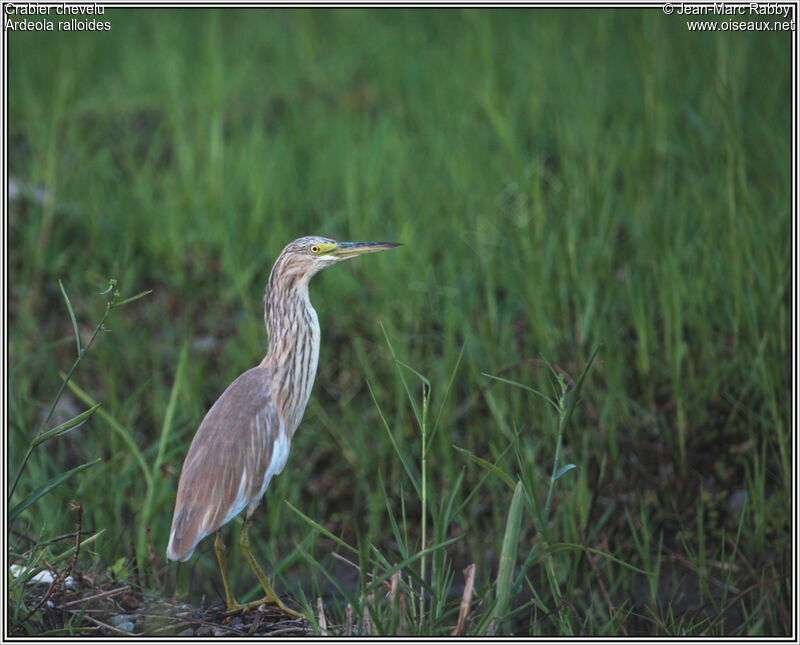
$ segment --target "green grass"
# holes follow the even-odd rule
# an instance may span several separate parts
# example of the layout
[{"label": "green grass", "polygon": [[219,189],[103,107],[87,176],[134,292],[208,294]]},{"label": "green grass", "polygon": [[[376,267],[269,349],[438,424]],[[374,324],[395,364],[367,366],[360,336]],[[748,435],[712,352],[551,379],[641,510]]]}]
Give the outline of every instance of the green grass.
[{"label": "green grass", "polygon": [[[450,633],[456,623],[466,566],[477,565],[468,633],[647,635],[785,635],[791,633],[791,446],[790,393],[791,51],[789,33],[689,33],[681,19],[655,10],[107,11],[111,33],[9,33],[9,171],[24,193],[9,203],[9,473],[14,475],[75,358],[75,328],[85,341],[104,311],[108,278],[115,278],[122,298],[151,289],[153,293],[112,312],[56,408],[59,423],[100,402],[86,424],[33,450],[10,502],[12,507],[58,474],[101,458],[25,509],[13,524],[9,543],[17,554],[75,528],[71,500],[82,502],[84,535],[105,532],[80,552],[78,567],[132,572],[131,542],[149,588],[146,529],[163,559],[180,466],[194,431],[210,405],[234,377],[260,360],[266,349],[261,300],[268,273],[283,245],[302,234],[403,242],[403,248],[332,268],[313,279],[311,291],[323,332],[317,383],[284,474],[272,482],[251,535],[278,588],[313,606],[323,596],[329,624],[343,625],[348,602],[381,633]],[[177,577],[178,594],[194,602],[218,600],[222,588],[208,539]],[[600,345],[570,423],[543,397],[488,376],[526,385],[557,403],[563,393],[556,374],[577,380]],[[257,582],[232,548],[232,582],[242,601],[256,597]],[[548,494],[556,468],[574,463]],[[176,589],[172,564],[163,593]],[[44,556],[53,557],[66,547],[50,544]],[[394,595],[383,589],[399,571]],[[239,520],[226,533],[232,545]]]}]

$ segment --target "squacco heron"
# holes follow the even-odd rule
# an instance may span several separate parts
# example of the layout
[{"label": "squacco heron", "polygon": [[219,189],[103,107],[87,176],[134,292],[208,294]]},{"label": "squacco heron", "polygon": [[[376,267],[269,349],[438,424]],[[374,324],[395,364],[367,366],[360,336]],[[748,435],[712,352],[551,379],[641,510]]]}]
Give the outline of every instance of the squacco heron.
[{"label": "squacco heron", "polygon": [[[315,378],[320,346],[320,329],[317,315],[309,299],[308,285],[311,278],[322,269],[345,259],[400,246],[396,243],[374,242],[353,243],[312,236],[297,239],[286,246],[274,264],[265,292],[265,320],[269,343],[267,355],[258,366],[248,370],[235,379],[208,411],[195,434],[182,468],[166,556],[171,560],[185,561],[192,555],[198,543],[212,532],[216,532],[215,548],[229,611],[252,608],[263,603],[274,604],[286,613],[299,616],[281,602],[250,550],[248,531],[251,519],[272,478],[283,470],[289,454],[291,440],[303,416]],[[240,551],[258,579],[266,595],[262,600],[243,605],[234,600],[227,574],[226,551],[219,529],[244,510],[245,516],[239,539]]]}]

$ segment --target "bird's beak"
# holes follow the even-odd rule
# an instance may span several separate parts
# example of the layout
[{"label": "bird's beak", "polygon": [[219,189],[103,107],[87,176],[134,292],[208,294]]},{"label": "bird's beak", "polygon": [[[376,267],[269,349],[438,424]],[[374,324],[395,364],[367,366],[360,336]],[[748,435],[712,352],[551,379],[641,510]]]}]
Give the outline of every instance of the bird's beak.
[{"label": "bird's beak", "polygon": [[369,253],[387,250],[395,247],[402,246],[402,244],[390,242],[339,242],[335,248],[328,252],[328,255],[343,259],[346,259]]}]

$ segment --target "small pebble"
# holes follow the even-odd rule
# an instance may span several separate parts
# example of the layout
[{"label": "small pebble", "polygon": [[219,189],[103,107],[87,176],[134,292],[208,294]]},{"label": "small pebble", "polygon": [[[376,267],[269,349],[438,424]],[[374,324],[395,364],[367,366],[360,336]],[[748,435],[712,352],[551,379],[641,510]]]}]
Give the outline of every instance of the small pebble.
[{"label": "small pebble", "polygon": [[131,632],[133,632],[134,628],[134,623],[128,621],[124,621],[116,625],[117,629],[124,631]]},{"label": "small pebble", "polygon": [[[109,622],[113,626],[126,631],[133,631],[133,623],[137,617],[132,615],[121,614],[112,617]],[[130,627],[126,626],[130,624]]]}]

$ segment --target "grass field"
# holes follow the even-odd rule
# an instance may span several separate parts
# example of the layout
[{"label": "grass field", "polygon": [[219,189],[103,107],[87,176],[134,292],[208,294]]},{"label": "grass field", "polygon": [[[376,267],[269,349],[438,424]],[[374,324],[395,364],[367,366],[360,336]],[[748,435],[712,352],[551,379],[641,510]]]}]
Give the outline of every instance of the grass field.
[{"label": "grass field", "polygon": [[[323,338],[316,384],[284,473],[273,481],[254,522],[254,548],[282,594],[317,621],[317,598],[323,598],[329,631],[343,630],[349,602],[362,632],[366,609],[372,633],[450,634],[456,626],[468,565],[474,564],[474,588],[463,634],[788,636],[793,630],[791,348],[791,33],[689,33],[682,17],[653,10],[540,10],[441,10],[108,10],[111,31],[99,33],[8,33],[8,164],[8,484],[13,518],[8,535],[11,562],[65,569],[75,539],[51,541],[75,530],[78,501],[85,539],[72,570],[97,579],[120,579],[149,592],[212,605],[224,597],[210,538],[180,570],[164,559],[178,476],[189,443],[206,410],[234,377],[261,360],[266,350],[261,298],[273,261],[286,243],[302,235],[403,242],[403,248],[327,269],[311,282]],[[76,619],[56,629],[34,609],[30,585],[10,583],[7,626],[21,633],[76,633],[93,627]],[[258,597],[258,583],[233,547],[231,581],[242,601]],[[64,422],[100,402],[84,424],[28,450],[40,427]],[[91,462],[25,507],[17,507],[43,483]],[[108,319],[63,388],[65,378],[105,312]],[[577,398],[575,384],[599,347]],[[156,556],[157,581],[148,554],[148,530]],[[233,546],[241,518],[225,530]]]}]

